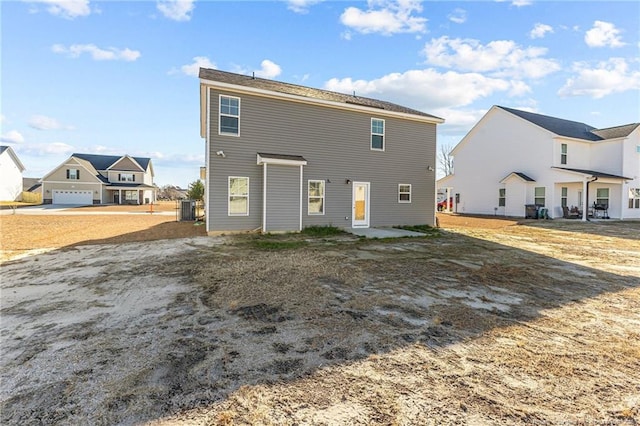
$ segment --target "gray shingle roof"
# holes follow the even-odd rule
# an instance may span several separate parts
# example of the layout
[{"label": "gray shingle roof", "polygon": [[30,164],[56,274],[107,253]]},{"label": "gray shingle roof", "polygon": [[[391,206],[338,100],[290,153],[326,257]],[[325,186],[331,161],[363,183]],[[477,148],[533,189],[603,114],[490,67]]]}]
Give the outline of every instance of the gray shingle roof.
[{"label": "gray shingle roof", "polygon": [[621,179],[632,180],[632,178],[616,175],[611,174],[597,171],[584,169],[567,168],[561,167],[555,167],[553,168],[564,170],[581,173],[597,177],[608,178]]},{"label": "gray shingle roof", "polygon": [[[97,170],[103,171],[107,169],[120,159],[122,158],[122,156],[102,155],[95,154],[91,154],[73,153],[72,156],[88,161]],[[151,158],[141,157],[131,157],[145,170],[147,169]]]},{"label": "gray shingle roof", "polygon": [[622,137],[626,137],[640,125],[640,123],[634,123],[603,129],[599,129],[584,123],[567,120],[524,111],[500,106],[496,106],[502,109],[556,134],[562,136],[592,141],[597,141]]},{"label": "gray shingle roof", "polygon": [[0,154],[2,154],[7,148],[8,150],[8,146],[0,146]]},{"label": "gray shingle roof", "polygon": [[441,118],[413,109],[392,103],[375,99],[345,94],[303,86],[250,76],[232,73],[223,71],[204,68],[200,68],[199,78],[229,84],[242,86],[274,92],[305,97],[353,105],[357,105],[389,111],[433,118],[438,120],[442,120]]}]

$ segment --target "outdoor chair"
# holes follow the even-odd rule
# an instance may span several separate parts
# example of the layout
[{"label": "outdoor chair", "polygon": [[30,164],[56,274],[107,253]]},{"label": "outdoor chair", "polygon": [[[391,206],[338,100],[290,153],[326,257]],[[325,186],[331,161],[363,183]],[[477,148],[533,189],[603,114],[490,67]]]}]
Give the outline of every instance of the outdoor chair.
[{"label": "outdoor chair", "polygon": [[575,211],[572,209],[570,210],[568,206],[564,206],[562,207],[563,213],[563,218],[568,219],[576,219],[580,218],[580,216],[579,212]]}]

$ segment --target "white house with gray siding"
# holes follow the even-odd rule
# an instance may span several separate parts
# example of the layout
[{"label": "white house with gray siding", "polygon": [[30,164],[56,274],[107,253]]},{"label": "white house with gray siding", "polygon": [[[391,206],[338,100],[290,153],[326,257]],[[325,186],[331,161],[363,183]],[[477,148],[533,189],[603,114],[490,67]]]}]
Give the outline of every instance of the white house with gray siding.
[{"label": "white house with gray siding", "polygon": [[578,218],[585,220],[591,217],[625,219],[640,219],[640,122],[603,129],[598,129],[587,124],[494,105],[452,151],[454,159],[454,173],[438,181],[438,189],[454,197],[454,210],[459,213],[525,217],[527,212],[526,205],[544,207],[551,218],[566,217],[566,209],[578,210]]},{"label": "white house with gray siding", "polygon": [[443,122],[441,118],[387,102],[221,71],[201,68],[200,75],[201,136],[206,140],[206,189],[205,198],[207,231],[258,231],[267,232],[300,231],[305,227],[330,225],[342,228],[426,224],[433,225],[435,221],[435,187],[436,125]]}]

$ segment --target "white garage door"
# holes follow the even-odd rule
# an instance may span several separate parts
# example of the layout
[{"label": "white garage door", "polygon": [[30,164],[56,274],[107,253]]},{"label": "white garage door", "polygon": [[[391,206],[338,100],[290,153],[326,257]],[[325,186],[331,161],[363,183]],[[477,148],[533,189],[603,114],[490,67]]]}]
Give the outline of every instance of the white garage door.
[{"label": "white garage door", "polygon": [[93,200],[92,191],[72,190],[53,190],[52,193],[53,193],[52,202],[54,204],[92,204]]}]

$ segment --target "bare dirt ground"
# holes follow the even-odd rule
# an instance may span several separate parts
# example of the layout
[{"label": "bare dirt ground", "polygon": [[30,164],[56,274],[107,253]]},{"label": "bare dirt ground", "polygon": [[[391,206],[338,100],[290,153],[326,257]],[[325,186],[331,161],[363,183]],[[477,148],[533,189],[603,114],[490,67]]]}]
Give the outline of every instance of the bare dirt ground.
[{"label": "bare dirt ground", "polygon": [[520,221],[440,215],[441,235],[437,237],[366,241],[349,235],[314,239],[302,235],[205,237],[72,246],[2,264],[1,303],[0,420],[1,424],[278,424],[445,424],[636,425],[640,419],[640,222]]}]

